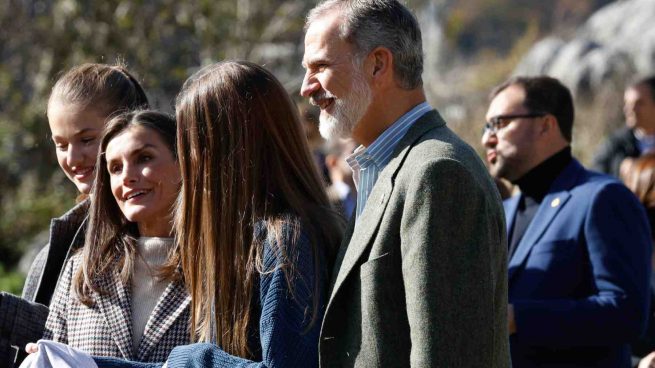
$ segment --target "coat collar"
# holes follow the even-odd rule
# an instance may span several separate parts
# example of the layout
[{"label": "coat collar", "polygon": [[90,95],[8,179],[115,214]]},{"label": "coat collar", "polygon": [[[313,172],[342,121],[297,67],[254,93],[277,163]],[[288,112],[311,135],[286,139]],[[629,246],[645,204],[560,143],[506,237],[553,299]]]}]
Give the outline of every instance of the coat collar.
[{"label": "coat collar", "polygon": [[351,218],[351,225],[342,243],[337,259],[335,271],[336,275],[328,308],[338,290],[368,248],[371,240],[377,230],[388,203],[393,188],[396,175],[403,163],[412,145],[429,130],[445,126],[445,122],[434,109],[417,120],[398,143],[389,162],[380,174],[367,200],[367,204],[356,223]]},{"label": "coat collar", "polygon": [[[111,336],[119,350],[122,358],[129,360],[134,360],[132,327],[130,291],[122,281],[118,272],[112,272],[99,277],[98,284],[104,292],[102,295],[95,294],[94,299],[110,331],[112,331]],[[111,269],[117,269],[116,264]]]},{"label": "coat collar", "polygon": [[[514,254],[510,260],[508,268],[509,276],[510,280],[517,270],[522,266],[533,247],[540,239],[552,222],[556,216],[567,203],[571,196],[571,191],[579,181],[586,171],[577,160],[573,159],[556,178],[525,232],[523,237],[520,241]],[[507,215],[507,231],[511,231],[514,224],[519,201],[519,195],[513,197],[505,202],[505,207]]]},{"label": "coat collar", "polygon": [[57,281],[60,277],[66,263],[74,251],[82,247],[84,243],[86,225],[90,201],[86,199],[75,206],[59,218],[56,218],[51,221],[50,230],[48,255],[39,278],[33,301],[46,305],[50,303],[51,297],[55,289]]},{"label": "coat collar", "polygon": [[137,360],[141,361],[145,361],[166,333],[184,313],[186,309],[190,304],[191,298],[187,292],[184,285],[181,281],[170,282],[162,294],[157,303],[146,324],[144,332],[141,339],[137,353]]}]

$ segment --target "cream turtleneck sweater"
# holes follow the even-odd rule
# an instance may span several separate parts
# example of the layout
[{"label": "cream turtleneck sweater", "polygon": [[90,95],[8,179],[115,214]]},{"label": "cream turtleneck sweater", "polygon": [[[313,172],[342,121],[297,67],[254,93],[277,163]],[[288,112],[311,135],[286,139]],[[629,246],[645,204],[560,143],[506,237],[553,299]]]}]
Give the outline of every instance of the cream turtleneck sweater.
[{"label": "cream turtleneck sweater", "polygon": [[168,256],[168,252],[173,245],[173,238],[147,237],[140,237],[137,242],[137,255],[135,260],[131,283],[131,306],[132,318],[133,346],[134,352],[137,352],[148,320],[162,294],[170,282],[158,279],[156,276],[157,269],[166,262]]}]

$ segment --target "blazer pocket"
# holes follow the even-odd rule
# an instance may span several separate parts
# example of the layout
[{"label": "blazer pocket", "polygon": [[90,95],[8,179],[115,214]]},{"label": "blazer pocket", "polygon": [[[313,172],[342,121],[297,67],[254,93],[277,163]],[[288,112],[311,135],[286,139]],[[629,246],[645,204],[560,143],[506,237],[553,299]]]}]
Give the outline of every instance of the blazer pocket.
[{"label": "blazer pocket", "polygon": [[576,242],[572,240],[566,239],[561,239],[552,241],[542,242],[535,244],[532,251],[532,254],[543,253],[556,253],[559,255],[564,255],[572,252],[575,248]]},{"label": "blazer pocket", "polygon": [[360,267],[360,279],[366,279],[380,273],[387,267],[391,259],[389,251],[381,255],[371,259],[363,263]]}]

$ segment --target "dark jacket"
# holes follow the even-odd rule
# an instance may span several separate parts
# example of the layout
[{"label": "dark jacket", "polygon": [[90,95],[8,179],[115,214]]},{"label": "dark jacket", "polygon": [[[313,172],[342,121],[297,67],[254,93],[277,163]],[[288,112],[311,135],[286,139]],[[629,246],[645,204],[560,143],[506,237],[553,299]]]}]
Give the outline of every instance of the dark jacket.
[{"label": "dark jacket", "polygon": [[592,169],[618,177],[621,163],[625,158],[632,157],[638,157],[640,153],[637,140],[632,129],[625,127],[616,131],[605,141],[601,147],[595,154],[593,160]]},{"label": "dark jacket", "polygon": [[87,200],[78,204],[62,216],[51,221],[49,243],[39,252],[30,269],[24,286],[22,298],[8,293],[0,292],[0,368],[13,367],[14,358],[18,352],[18,364],[24,357],[23,349],[26,343],[37,341],[42,336],[48,312],[48,306],[63,267],[70,255],[71,250],[82,246],[84,242],[85,226],[89,204]]}]

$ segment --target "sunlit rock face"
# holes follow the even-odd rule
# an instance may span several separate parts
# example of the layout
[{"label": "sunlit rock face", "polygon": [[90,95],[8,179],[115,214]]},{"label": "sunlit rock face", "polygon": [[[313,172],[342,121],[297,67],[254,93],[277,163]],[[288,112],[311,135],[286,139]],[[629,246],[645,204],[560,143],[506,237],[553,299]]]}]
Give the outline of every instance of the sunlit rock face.
[{"label": "sunlit rock face", "polygon": [[635,75],[647,75],[655,73],[655,9],[655,0],[628,0],[615,2],[602,8],[592,15],[586,23],[577,30],[574,38],[567,40],[554,37],[548,37],[535,44],[522,60],[514,71],[516,75],[530,75],[547,74],[558,78],[573,89],[574,93],[582,96],[592,94],[600,86],[609,80],[628,79]]}]

